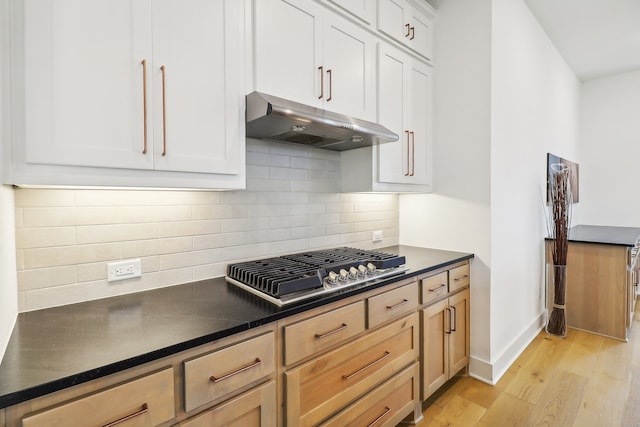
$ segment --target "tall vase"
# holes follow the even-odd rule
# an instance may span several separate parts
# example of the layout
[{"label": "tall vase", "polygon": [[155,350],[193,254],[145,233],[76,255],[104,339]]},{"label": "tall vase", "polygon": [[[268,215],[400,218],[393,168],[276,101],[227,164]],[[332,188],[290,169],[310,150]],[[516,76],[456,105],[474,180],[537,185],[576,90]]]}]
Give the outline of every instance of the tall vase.
[{"label": "tall vase", "polygon": [[547,315],[546,332],[552,335],[562,337],[566,337],[567,333],[566,310],[566,265],[546,264],[546,271],[547,299]]}]

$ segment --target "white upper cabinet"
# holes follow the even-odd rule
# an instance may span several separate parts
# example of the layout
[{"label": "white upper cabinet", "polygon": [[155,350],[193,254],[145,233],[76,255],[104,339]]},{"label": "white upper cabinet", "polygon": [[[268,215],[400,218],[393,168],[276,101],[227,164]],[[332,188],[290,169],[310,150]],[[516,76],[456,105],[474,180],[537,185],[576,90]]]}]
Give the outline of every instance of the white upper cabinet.
[{"label": "white upper cabinet", "polygon": [[390,183],[431,184],[431,166],[429,161],[431,152],[431,127],[429,109],[432,96],[431,91],[432,70],[430,66],[398,50],[381,45],[379,61],[380,122],[401,137],[397,143],[384,144],[378,145],[379,181]]},{"label": "white upper cabinet", "polygon": [[[25,0],[22,12],[18,1],[13,2],[15,16],[21,16],[24,23],[24,45],[14,44],[14,51],[24,50],[24,144],[14,143],[11,172],[4,182],[33,185],[87,185],[216,188],[240,188],[244,186],[244,55],[244,7],[243,2],[228,0]],[[17,61],[13,68],[21,71]]]},{"label": "white upper cabinet", "polygon": [[430,61],[433,60],[433,12],[425,3],[419,7],[412,4],[406,0],[378,0],[378,30],[412,50]]},{"label": "white upper cabinet", "polygon": [[155,168],[161,170],[211,173],[240,174],[244,158],[237,148],[244,133],[239,131],[245,127],[243,110],[242,70],[238,65],[242,45],[238,34],[234,34],[241,19],[236,0],[217,1],[205,0],[157,0],[153,4],[154,11],[153,34],[153,68],[150,72],[153,83],[153,125]]},{"label": "white upper cabinet", "polygon": [[362,28],[311,0],[254,0],[255,23],[254,30],[254,68],[255,90],[269,94],[363,119],[376,120],[376,98],[374,76],[375,37]]},{"label": "white upper cabinet", "polygon": [[153,157],[141,155],[143,148],[143,115],[144,103],[142,58],[151,59],[151,12],[149,3],[133,0],[114,2],[110,1],[62,0],[25,0],[25,89],[26,161],[33,163],[146,169],[153,166]]},{"label": "white upper cabinet", "polygon": [[378,56],[379,122],[401,137],[398,141],[341,153],[342,159],[342,191],[431,192],[433,159],[432,138],[432,67],[397,48],[381,43]]}]

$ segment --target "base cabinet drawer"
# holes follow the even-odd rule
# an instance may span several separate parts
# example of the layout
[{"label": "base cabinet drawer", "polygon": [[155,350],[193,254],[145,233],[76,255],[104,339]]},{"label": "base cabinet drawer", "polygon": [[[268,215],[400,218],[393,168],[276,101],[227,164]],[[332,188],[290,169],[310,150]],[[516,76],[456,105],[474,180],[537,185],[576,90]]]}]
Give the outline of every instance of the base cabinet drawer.
[{"label": "base cabinet drawer", "polygon": [[414,311],[418,305],[418,288],[416,280],[412,280],[409,284],[383,293],[367,299],[367,328],[373,328],[409,312]]},{"label": "base cabinet drawer", "polygon": [[184,362],[185,388],[185,408],[187,412],[240,389],[275,372],[275,339],[273,331]]},{"label": "base cabinet drawer", "polygon": [[285,327],[284,331],[285,353],[285,365],[289,365],[351,338],[365,330],[365,301],[360,301]]},{"label": "base cabinet drawer", "polygon": [[206,427],[217,426],[238,427],[276,427],[276,388],[274,380],[269,382],[219,405],[203,413],[181,423],[180,427]]},{"label": "base cabinet drawer", "polygon": [[399,371],[417,361],[419,350],[418,314],[414,314],[398,320],[371,333],[289,371],[284,373],[287,405],[286,412],[286,426],[306,426],[315,425],[340,411],[378,385],[384,382]]},{"label": "base cabinet drawer", "polygon": [[174,398],[174,375],[173,368],[169,368],[123,384],[61,405],[36,414],[26,416],[22,421],[23,427],[65,426],[102,426],[111,425],[121,427],[153,426],[163,423],[175,416]]},{"label": "base cabinet drawer", "polygon": [[323,427],[351,427],[362,426],[381,427],[385,426],[392,427],[397,425],[408,415],[412,413],[417,404],[419,391],[419,364],[415,363],[371,392],[361,399],[322,424]]}]

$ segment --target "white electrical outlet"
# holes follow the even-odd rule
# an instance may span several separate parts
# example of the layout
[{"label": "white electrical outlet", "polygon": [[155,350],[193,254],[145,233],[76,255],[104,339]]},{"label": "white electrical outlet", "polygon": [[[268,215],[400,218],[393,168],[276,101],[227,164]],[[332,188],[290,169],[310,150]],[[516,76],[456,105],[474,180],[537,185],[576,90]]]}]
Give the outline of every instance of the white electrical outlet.
[{"label": "white electrical outlet", "polygon": [[372,232],[372,241],[374,242],[378,242],[382,241],[382,232],[381,230],[377,230]]},{"label": "white electrical outlet", "polygon": [[117,262],[109,263],[107,266],[108,282],[118,281],[142,276],[141,268],[141,259],[133,259]]}]

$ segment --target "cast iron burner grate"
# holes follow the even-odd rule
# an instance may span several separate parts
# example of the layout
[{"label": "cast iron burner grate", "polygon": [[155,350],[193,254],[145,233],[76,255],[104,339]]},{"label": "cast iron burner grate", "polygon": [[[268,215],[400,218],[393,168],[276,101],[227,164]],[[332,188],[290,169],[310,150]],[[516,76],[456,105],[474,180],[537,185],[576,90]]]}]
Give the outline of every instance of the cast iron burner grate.
[{"label": "cast iron burner grate", "polygon": [[276,257],[232,264],[228,265],[227,277],[260,291],[277,299],[284,295],[305,290],[323,287],[323,281],[330,271],[348,270],[352,267],[356,268],[360,265],[372,264],[378,269],[386,269],[398,267],[406,262],[405,257],[381,252],[346,247],[298,253]]}]

